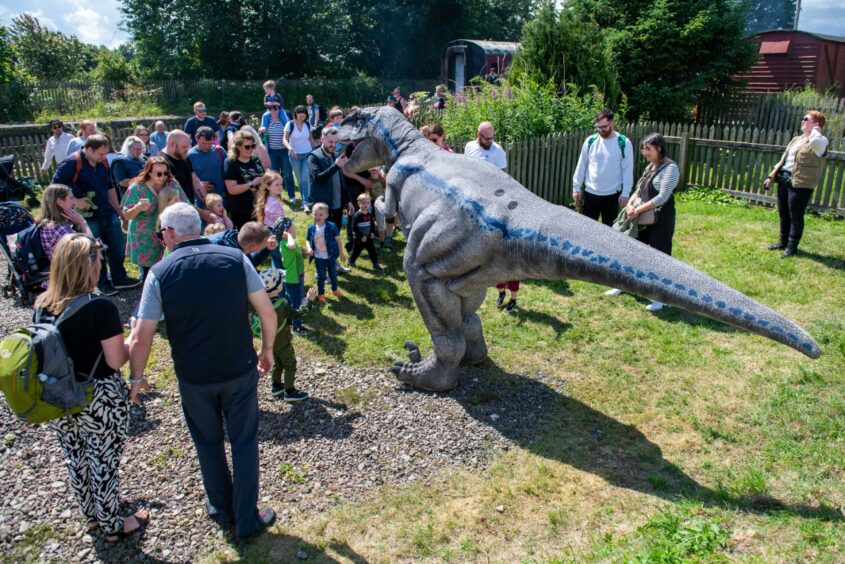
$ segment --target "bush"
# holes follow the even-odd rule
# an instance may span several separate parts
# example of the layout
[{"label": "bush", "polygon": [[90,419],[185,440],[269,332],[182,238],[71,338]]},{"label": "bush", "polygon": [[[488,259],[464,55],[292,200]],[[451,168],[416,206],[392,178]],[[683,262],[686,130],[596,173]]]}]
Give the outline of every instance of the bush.
[{"label": "bush", "polygon": [[[447,134],[453,139],[465,141],[475,138],[478,124],[483,121],[490,121],[494,126],[498,140],[507,142],[545,135],[556,132],[588,128],[592,127],[595,114],[605,106],[604,96],[594,88],[583,93],[576,90],[564,95],[558,93],[553,83],[541,84],[529,78],[524,78],[512,84],[506,80],[497,85],[482,83],[466,89],[466,93],[449,96],[446,110],[442,113],[441,121]],[[625,108],[621,108],[617,121],[621,120]]]}]

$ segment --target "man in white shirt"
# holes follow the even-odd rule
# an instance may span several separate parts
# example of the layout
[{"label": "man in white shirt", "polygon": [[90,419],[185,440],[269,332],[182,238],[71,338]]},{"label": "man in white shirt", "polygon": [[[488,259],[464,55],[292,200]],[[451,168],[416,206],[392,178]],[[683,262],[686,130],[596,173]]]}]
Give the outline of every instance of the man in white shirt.
[{"label": "man in white shirt", "polygon": [[506,171],[507,167],[507,157],[505,152],[501,146],[494,141],[494,130],[493,125],[489,122],[483,122],[478,126],[477,133],[477,139],[466,144],[464,152],[465,155],[486,160],[498,168]]},{"label": "man in white shirt", "polygon": [[79,128],[77,132],[77,136],[73,138],[68,142],[65,154],[62,155],[63,159],[69,157],[73,154],[82,150],[88,137],[98,133],[97,127],[95,122],[90,120],[82,120],[79,124]]},{"label": "man in white shirt", "polygon": [[66,156],[68,145],[72,138],[72,136],[63,130],[63,123],[59,120],[51,120],[49,126],[51,134],[46,143],[43,162],[41,166],[41,171],[46,173],[52,162],[55,158],[56,165],[60,164]]},{"label": "man in white shirt", "polygon": [[[614,131],[614,114],[610,109],[604,109],[596,115],[595,125],[598,133],[587,138],[583,145],[573,178],[573,198],[577,207],[583,198],[583,214],[598,221],[600,217],[605,225],[612,226],[618,214],[620,208],[627,204],[633,184],[633,173],[636,156],[630,140]],[[582,193],[582,185],[585,189]]]}]

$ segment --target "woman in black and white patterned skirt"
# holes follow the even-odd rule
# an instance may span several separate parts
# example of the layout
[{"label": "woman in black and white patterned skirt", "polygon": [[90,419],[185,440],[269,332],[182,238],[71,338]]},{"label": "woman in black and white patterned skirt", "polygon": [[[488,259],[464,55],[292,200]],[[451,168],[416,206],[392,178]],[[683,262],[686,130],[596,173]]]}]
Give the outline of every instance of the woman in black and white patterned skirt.
[{"label": "woman in black and white patterned skirt", "polygon": [[143,508],[127,518],[119,515],[119,463],[128,432],[129,414],[128,390],[119,370],[128,360],[128,350],[124,343],[123,330],[117,307],[110,300],[94,296],[102,259],[100,242],[85,234],[64,235],[55,248],[51,264],[49,288],[35,301],[36,315],[42,319],[60,316],[79,296],[86,302],[60,325],[59,329],[77,372],[92,373],[95,380],[95,391],[90,405],[79,413],[54,420],[49,424],[55,431],[64,453],[73,492],[91,531],[102,528],[108,542],[117,542],[123,537],[141,528],[149,519],[149,512]]}]

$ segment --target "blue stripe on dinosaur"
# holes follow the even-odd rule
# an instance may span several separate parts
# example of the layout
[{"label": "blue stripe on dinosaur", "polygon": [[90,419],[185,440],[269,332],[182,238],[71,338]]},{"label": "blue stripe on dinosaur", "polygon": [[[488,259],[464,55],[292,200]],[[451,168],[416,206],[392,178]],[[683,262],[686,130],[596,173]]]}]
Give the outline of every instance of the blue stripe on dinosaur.
[{"label": "blue stripe on dinosaur", "polygon": [[[550,238],[536,230],[522,227],[510,228],[506,219],[496,217],[489,214],[482,203],[465,195],[458,187],[429,172],[421,165],[399,163],[392,168],[400,179],[400,183],[410,175],[420,175],[423,187],[436,192],[458,207],[483,230],[501,232],[503,241],[510,239],[541,243],[554,249],[558,249],[569,254],[575,258],[596,256],[588,259],[592,262],[606,262],[612,260],[589,249],[583,249],[568,240],[560,241],[555,238]],[[720,300],[716,301],[708,294],[701,294],[693,288],[689,288],[668,278],[664,278],[653,272],[645,272],[631,265],[624,265],[614,259],[608,267],[614,270],[622,271],[638,279],[648,278],[669,287],[673,286],[680,291],[686,290],[689,296],[698,300],[709,306],[713,305],[724,310],[727,304]],[[814,349],[812,343],[807,341],[801,341],[797,335],[791,332],[787,334],[780,326],[772,325],[764,319],[759,319],[738,307],[731,307],[727,309],[738,321],[742,319],[782,335],[808,352]],[[396,146],[384,125],[378,120],[379,129],[395,154]]]}]

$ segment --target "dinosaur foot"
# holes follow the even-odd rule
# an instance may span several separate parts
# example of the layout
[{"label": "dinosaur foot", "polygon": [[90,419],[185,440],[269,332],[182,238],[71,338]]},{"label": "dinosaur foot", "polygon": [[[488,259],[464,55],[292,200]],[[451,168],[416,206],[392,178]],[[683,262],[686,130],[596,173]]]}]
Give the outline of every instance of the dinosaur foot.
[{"label": "dinosaur foot", "polygon": [[462,362],[466,364],[475,365],[483,363],[486,359],[488,355],[486,344],[483,339],[478,339],[478,340],[466,342],[466,350],[463,357]]},{"label": "dinosaur foot", "polygon": [[389,371],[396,376],[399,381],[416,388],[432,391],[445,391],[454,388],[457,383],[456,368],[447,366],[439,360],[434,353],[424,358],[422,357],[418,347],[413,341],[407,341],[404,346],[408,352],[410,362],[396,361]]}]

